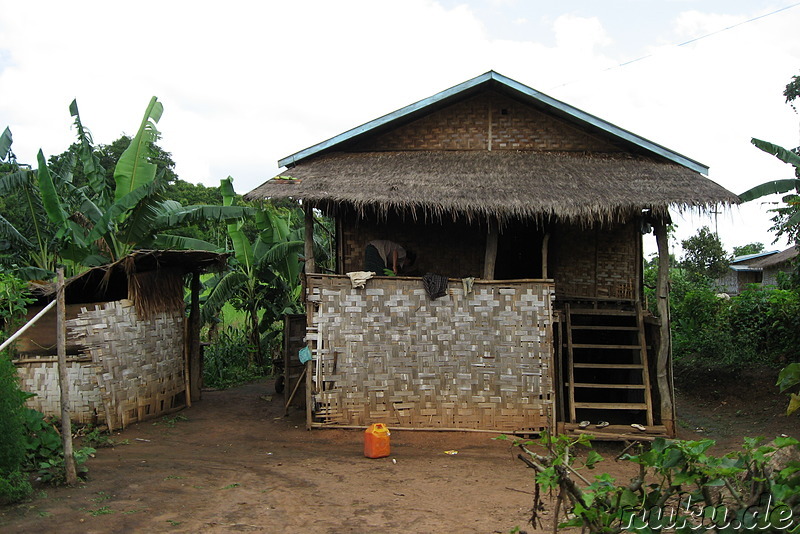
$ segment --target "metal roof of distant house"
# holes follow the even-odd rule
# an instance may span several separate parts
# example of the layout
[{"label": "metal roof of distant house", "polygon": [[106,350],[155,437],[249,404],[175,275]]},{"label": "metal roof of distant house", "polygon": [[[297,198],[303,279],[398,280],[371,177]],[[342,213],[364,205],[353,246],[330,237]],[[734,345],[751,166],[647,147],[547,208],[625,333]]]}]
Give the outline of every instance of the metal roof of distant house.
[{"label": "metal roof of distant house", "polygon": [[609,134],[649,153],[660,156],[696,172],[707,175],[708,167],[703,164],[626,130],[493,71],[490,71],[441,92],[349,130],[327,140],[285,157],[278,161],[279,166],[291,166],[307,158],[330,150],[356,138],[385,129],[391,123],[409,120],[484,88],[490,86],[573,123]]},{"label": "metal roof of distant house", "polygon": [[731,267],[733,267],[733,264],[749,261],[754,259],[772,255],[778,253],[778,250],[773,250],[769,251],[765,251],[757,253],[742,255],[734,257],[731,261]]}]

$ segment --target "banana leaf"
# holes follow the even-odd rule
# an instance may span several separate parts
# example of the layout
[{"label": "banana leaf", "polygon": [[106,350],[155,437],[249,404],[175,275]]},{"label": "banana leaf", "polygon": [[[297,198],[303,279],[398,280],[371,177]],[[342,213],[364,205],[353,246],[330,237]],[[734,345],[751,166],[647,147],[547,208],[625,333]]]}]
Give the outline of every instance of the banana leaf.
[{"label": "banana leaf", "polygon": [[794,190],[800,187],[800,179],[783,179],[765,182],[740,194],[739,197],[743,202],[747,202],[759,198],[773,194],[779,194]]},{"label": "banana leaf", "polygon": [[20,268],[12,269],[12,273],[18,278],[22,280],[48,281],[55,277],[56,273],[47,269],[31,266],[28,266]]},{"label": "banana leaf", "polygon": [[96,154],[92,146],[93,141],[90,132],[82,125],[76,100],[73,100],[69,107],[70,115],[75,118],[74,124],[76,126],[78,138],[78,155],[83,165],[83,169],[89,185],[93,192],[101,198],[104,199],[108,198],[109,193],[106,189],[105,171],[100,162],[99,158]]},{"label": "banana leaf", "polygon": [[153,153],[151,144],[157,140],[158,132],[155,125],[160,119],[163,112],[163,106],[156,97],[152,97],[138,131],[128,148],[121,155],[114,172],[114,179],[116,184],[115,195],[115,201],[119,201],[127,195],[152,182],[155,178],[157,166],[149,160]]},{"label": "banana leaf", "polygon": [[796,168],[800,168],[800,155],[797,154],[778,145],[766,141],[760,140],[756,138],[752,138],[750,142],[763,151],[772,155],[784,162],[794,166]]},{"label": "banana leaf", "polygon": [[195,205],[172,210],[160,215],[155,222],[156,227],[161,228],[167,228],[185,224],[192,224],[205,221],[222,221],[240,219],[245,217],[254,213],[255,209],[250,207],[242,206],[225,206],[203,205]]},{"label": "banana leaf", "polygon": [[[235,258],[246,272],[251,272],[254,262],[253,248],[250,242],[241,230],[241,226],[237,220],[236,222],[228,222],[228,233],[233,245]],[[220,187],[220,191],[223,198],[223,206],[229,208],[237,208],[237,206],[233,206],[235,199],[235,192],[232,185],[232,178],[230,177],[221,180]]]},{"label": "banana leaf", "polygon": [[115,202],[103,215],[100,220],[96,222],[92,230],[85,240],[92,242],[106,235],[113,229],[115,225],[123,220],[126,213],[135,208],[141,200],[158,192],[164,185],[158,181],[154,181],[142,186],[127,194]]},{"label": "banana leaf", "polygon": [[238,290],[247,284],[248,278],[246,274],[240,271],[231,271],[222,277],[209,294],[201,310],[201,315],[203,322],[209,322],[218,315],[225,303],[235,296]]},{"label": "banana leaf", "polygon": [[33,248],[34,246],[30,241],[20,234],[18,230],[0,214],[0,238],[7,240],[12,246],[26,248]]},{"label": "banana leaf", "polygon": [[57,192],[42,151],[41,149],[37,154],[38,165],[38,169],[37,173],[40,193],[41,193],[42,203],[50,221],[54,224],[58,233],[65,234],[67,231],[67,217]]},{"label": "banana leaf", "polygon": [[167,234],[159,234],[147,245],[155,249],[164,250],[201,250],[214,252],[221,251],[220,247],[212,243],[199,239]]},{"label": "banana leaf", "polygon": [[0,136],[0,161],[6,160],[11,153],[12,135],[10,130],[7,126]]}]

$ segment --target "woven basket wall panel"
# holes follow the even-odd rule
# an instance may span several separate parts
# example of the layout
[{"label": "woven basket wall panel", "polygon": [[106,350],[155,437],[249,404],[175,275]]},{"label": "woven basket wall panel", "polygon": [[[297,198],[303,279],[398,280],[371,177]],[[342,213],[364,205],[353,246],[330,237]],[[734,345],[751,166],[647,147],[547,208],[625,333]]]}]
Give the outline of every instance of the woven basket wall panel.
[{"label": "woven basket wall panel", "polygon": [[365,246],[371,241],[377,239],[390,239],[415,252],[417,256],[414,270],[420,273],[432,272],[451,277],[476,277],[481,276],[485,251],[486,227],[474,224],[455,223],[449,220],[434,222],[403,220],[396,216],[388,216],[385,220],[377,221],[362,219],[351,213],[342,217],[342,251],[344,272],[363,270]]},{"label": "woven basket wall panel", "polygon": [[355,147],[354,151],[417,150],[487,150],[491,139],[491,150],[585,151],[618,152],[618,148],[603,140],[590,135],[559,119],[503,95],[495,93],[484,93],[459,102],[361,143]]},{"label": "woven basket wall panel", "polygon": [[92,358],[101,368],[95,377],[109,419],[106,424],[114,428],[124,427],[133,422],[149,419],[175,407],[184,396],[185,390],[183,351],[183,315],[179,312],[156,312],[147,320],[138,318],[134,305],[129,299],[107,303],[81,314],[79,318],[68,323],[70,335],[82,340]]},{"label": "woven basket wall panel", "polygon": [[379,421],[396,427],[466,429],[540,432],[547,427],[552,404],[552,373],[551,304],[553,289],[550,283],[475,284],[472,292],[466,294],[459,281],[451,281],[447,296],[431,301],[418,279],[372,279],[365,289],[352,289],[347,278],[311,276],[309,299],[314,307],[310,334],[320,362],[313,378],[325,389],[316,395],[317,413],[323,424],[364,426]]},{"label": "woven basket wall panel", "polygon": [[586,229],[571,225],[563,225],[558,228],[550,242],[556,258],[556,264],[553,270],[553,277],[556,282],[556,292],[558,297],[605,297],[625,299],[635,298],[634,286],[639,258],[637,244],[639,237],[633,224],[627,224],[610,227]]},{"label": "woven basket wall panel", "polygon": [[[26,405],[45,414],[60,417],[61,413],[60,391],[57,361],[52,361],[53,357],[42,357],[40,362],[35,362],[33,358],[16,364],[22,390],[37,395],[26,400]],[[104,410],[99,391],[96,386],[95,376],[99,367],[91,362],[79,361],[70,358],[67,362],[67,376],[70,387],[69,396],[69,410],[73,421],[82,424],[96,424],[104,419]]]}]

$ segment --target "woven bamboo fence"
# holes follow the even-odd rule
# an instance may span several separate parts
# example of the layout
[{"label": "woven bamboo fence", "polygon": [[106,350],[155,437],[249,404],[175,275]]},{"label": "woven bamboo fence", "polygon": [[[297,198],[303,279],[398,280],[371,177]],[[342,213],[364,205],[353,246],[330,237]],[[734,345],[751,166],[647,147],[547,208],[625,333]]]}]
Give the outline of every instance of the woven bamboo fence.
[{"label": "woven bamboo fence", "polygon": [[551,281],[476,282],[470,291],[458,280],[451,280],[447,295],[431,301],[418,278],[374,278],[362,289],[352,289],[348,277],[310,274],[307,278],[310,315],[308,337],[315,357],[313,377],[315,416],[312,426],[365,426],[376,421],[400,428],[541,432],[549,427],[553,406],[552,298],[555,290]]},{"label": "woven bamboo fence", "polygon": [[[77,318],[67,321],[67,337],[85,347],[83,355],[71,359],[69,367],[71,411],[75,420],[82,423],[105,423],[111,428],[123,428],[131,423],[151,418],[185,405],[185,387],[183,353],[183,311],[162,311],[153,313],[146,319],[139,318],[132,300],[124,299],[95,305],[93,309],[81,308]],[[60,407],[57,365],[51,357],[22,358],[16,362],[23,390],[37,394],[28,401],[28,405],[47,414],[60,414]]]}]

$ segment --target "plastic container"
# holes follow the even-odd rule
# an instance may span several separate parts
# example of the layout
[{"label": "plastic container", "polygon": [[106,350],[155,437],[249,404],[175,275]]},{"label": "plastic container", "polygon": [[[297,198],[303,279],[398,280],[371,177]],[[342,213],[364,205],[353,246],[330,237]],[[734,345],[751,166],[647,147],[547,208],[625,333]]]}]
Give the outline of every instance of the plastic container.
[{"label": "plastic container", "polygon": [[383,423],[374,423],[365,430],[364,439],[364,455],[369,458],[378,458],[390,456],[390,431]]}]

